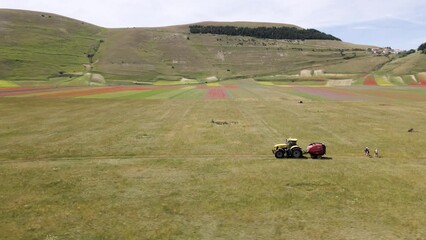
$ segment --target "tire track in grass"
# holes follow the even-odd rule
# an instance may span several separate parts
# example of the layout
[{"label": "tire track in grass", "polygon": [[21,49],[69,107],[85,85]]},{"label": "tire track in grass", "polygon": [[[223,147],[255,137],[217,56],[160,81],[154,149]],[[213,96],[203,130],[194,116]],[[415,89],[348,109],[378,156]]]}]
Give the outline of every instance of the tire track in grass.
[{"label": "tire track in grass", "polygon": [[189,91],[193,90],[195,88],[192,86],[185,86],[187,87],[173,88],[167,88],[150,90],[149,92],[143,93],[138,93],[134,95],[131,95],[130,98],[136,98],[134,99],[141,98],[155,100],[168,99],[172,99],[179,98],[179,96],[182,96]]},{"label": "tire track in grass", "polygon": [[301,97],[305,99],[314,100],[324,100],[324,97],[323,97],[309,93],[300,89],[303,89],[300,87],[292,87],[289,92],[290,94]]},{"label": "tire track in grass", "polygon": [[[256,132],[260,135],[265,139],[272,137],[280,137],[280,133],[274,128],[269,125],[263,118],[261,114],[257,114],[256,112],[251,112],[254,110],[251,108],[247,108],[243,106],[244,102],[235,101],[235,105],[245,121],[251,125],[254,125],[253,129],[256,129]],[[265,105],[260,106],[265,108]]]},{"label": "tire track in grass", "polygon": [[114,86],[115,87],[108,87],[92,88],[88,89],[90,90],[85,89],[76,91],[68,92],[62,92],[46,95],[43,97],[76,97],[88,95],[104,93],[108,93],[113,92],[122,91],[126,88],[122,87],[118,87]]},{"label": "tire track in grass", "polygon": [[[352,142],[348,139],[338,134],[337,134],[332,130],[333,126],[329,126],[328,124],[324,125],[320,124],[315,125],[315,128],[320,129],[325,133],[330,135],[332,139],[337,139],[341,142],[344,142],[348,144],[352,144]],[[293,115],[298,119],[301,119],[310,121],[312,121],[303,117],[307,115],[305,115],[301,113],[301,109],[297,107],[289,107],[285,109],[285,110]],[[319,97],[307,94],[308,98],[310,96],[311,98],[320,99],[324,101],[331,101],[327,99],[319,98]],[[306,110],[305,108],[310,106],[301,105],[297,105],[299,106]],[[305,88],[319,88],[317,87],[302,87]],[[307,111],[311,111],[313,110],[309,110]]]},{"label": "tire track in grass", "polygon": [[295,90],[309,95],[327,100],[346,101],[357,101],[364,100],[361,98],[351,93],[337,88],[323,87],[295,87]]},{"label": "tire track in grass", "polygon": [[196,87],[194,88],[193,88],[180,94],[174,96],[173,99],[186,100],[193,100],[202,99],[205,95],[207,90]]},{"label": "tire track in grass", "polygon": [[125,99],[129,96],[140,93],[141,90],[124,90],[126,91],[115,92],[109,93],[95,94],[84,96],[76,97],[76,98],[95,99]]},{"label": "tire track in grass", "polygon": [[[251,83],[249,82],[240,81],[239,88],[231,87],[228,89],[228,98],[225,104],[230,106],[228,111],[237,113],[234,117],[238,120],[239,124],[235,127],[240,127],[243,129],[245,135],[241,136],[253,138],[249,136],[261,136],[262,139],[267,139],[271,137],[276,137],[280,136],[279,132],[271,126],[268,122],[263,119],[263,114],[259,114],[258,108],[249,107],[249,103],[246,101],[241,101],[241,98],[237,98],[240,96],[247,97],[251,96],[250,101],[258,101],[260,97],[255,93],[246,88],[246,85]],[[263,87],[256,84],[254,88],[258,88],[262,91],[264,90]],[[261,104],[260,109],[263,109],[267,107],[265,104]],[[260,142],[255,144],[261,144]],[[268,89],[269,95],[270,93]]]},{"label": "tire track in grass", "polygon": [[[104,162],[106,163],[111,162],[115,164],[120,163],[126,163],[126,161],[137,161],[138,163],[142,160],[180,160],[184,159],[196,161],[209,160],[229,159],[229,161],[238,160],[245,160],[249,161],[254,160],[271,160],[271,154],[231,154],[227,155],[223,154],[177,154],[173,153],[173,154],[131,155],[117,155],[95,156],[84,156],[84,155],[76,157],[53,157],[31,158],[33,159],[25,158],[14,158],[13,160],[0,158],[0,165],[15,164],[20,164],[36,162],[40,163],[45,162],[59,162],[57,161],[66,162],[80,162],[84,161],[89,162],[89,161]],[[276,161],[282,161],[281,159]],[[299,159],[296,160],[300,161]]]},{"label": "tire track in grass", "polygon": [[[199,100],[185,101],[183,105],[181,101],[173,101],[172,105],[173,104],[177,104],[181,106],[175,106],[171,105],[170,101],[164,101],[167,110],[165,114],[160,120],[164,123],[163,126],[161,136],[157,141],[165,142],[163,141],[169,142],[168,147],[172,148],[180,148],[187,140],[184,138],[191,138],[191,134],[185,134],[189,129],[193,129],[193,124],[188,116],[192,113]],[[184,106],[186,107],[182,109],[184,111],[176,111],[174,108]],[[177,128],[180,131],[176,131]]]},{"label": "tire track in grass", "polygon": [[[267,86],[260,85],[254,82],[250,83],[245,82],[240,85],[245,87],[240,87],[240,90],[248,93],[248,95],[253,96],[253,100],[256,101],[262,100],[262,104],[258,107],[263,108],[267,108],[270,106],[263,104],[269,100],[275,102],[279,99],[280,100],[279,96],[285,96],[286,99],[291,99],[290,94],[281,92],[282,88],[278,88]],[[264,139],[275,138],[280,138],[282,137],[281,133],[264,119],[262,114],[258,114],[257,112],[251,112],[255,109],[249,108],[244,108],[244,102],[236,101],[236,103],[241,114],[246,121],[255,125],[256,126],[257,134],[261,135]],[[268,99],[265,99],[264,96],[268,96]],[[277,98],[273,95],[278,94]]]},{"label": "tire track in grass", "polygon": [[268,91],[266,87],[259,85],[252,79],[247,79],[249,80],[241,80],[239,81],[241,92],[245,92],[244,91],[249,93],[248,95],[252,97],[248,99],[251,100],[257,101],[260,100],[265,100],[262,94],[255,92],[255,90],[259,90],[263,92]]},{"label": "tire track in grass", "polygon": [[[258,101],[257,95],[252,92],[248,91],[248,90],[244,85],[240,85],[240,87],[236,88],[230,88],[228,89],[228,93],[231,99],[233,99],[237,101]],[[242,84],[244,84],[243,82]]]},{"label": "tire track in grass", "polygon": [[[252,93],[257,96],[258,99],[263,100],[283,100],[283,98],[286,100],[292,100],[297,101],[309,99],[312,100],[316,100],[320,99],[311,95],[295,91],[294,92],[294,87],[290,86],[280,85],[276,85],[268,86],[260,84],[253,80],[252,85],[246,85],[251,88],[245,90]],[[257,92],[253,91],[254,88]]]},{"label": "tire track in grass", "polygon": [[190,90],[194,88],[191,86],[186,86],[188,87],[183,87],[178,89],[174,89],[171,91],[163,92],[165,93],[160,93],[151,97],[146,98],[148,99],[172,99],[176,97],[177,96],[181,95]]},{"label": "tire track in grass", "polygon": [[[205,160],[220,160],[232,162],[235,160],[243,161],[266,160],[281,162],[284,160],[275,159],[269,154],[231,154],[227,155],[221,154],[169,154],[137,155],[117,155],[95,156],[62,157],[50,157],[34,158],[30,159],[26,158],[17,158],[12,160],[0,158],[0,165],[11,165],[31,163],[60,162],[64,163],[66,162],[70,163],[81,162],[91,162],[108,164],[112,163],[114,164],[141,163],[141,161],[162,160],[180,160],[185,159],[191,161],[195,161],[199,162]],[[332,156],[333,160],[338,160],[350,162],[361,160],[366,160],[365,156],[354,156],[349,153],[337,153]],[[415,160],[422,165],[426,158],[419,158]],[[300,159],[290,159],[284,159],[289,162],[300,162]],[[399,158],[385,157],[389,160],[399,160]],[[313,160],[308,158],[307,161],[320,161],[318,160]]]},{"label": "tire track in grass", "polygon": [[145,91],[131,95],[127,96],[126,100],[127,99],[147,99],[158,94],[171,91],[175,90],[173,89],[151,89],[146,91]]},{"label": "tire track in grass", "polygon": [[350,139],[340,136],[342,135],[337,134],[333,131],[328,128],[327,128],[322,125],[316,125],[316,127],[320,129],[326,133],[327,133],[332,136],[332,139],[338,139],[339,143],[344,143],[348,145],[354,144],[353,143]]}]

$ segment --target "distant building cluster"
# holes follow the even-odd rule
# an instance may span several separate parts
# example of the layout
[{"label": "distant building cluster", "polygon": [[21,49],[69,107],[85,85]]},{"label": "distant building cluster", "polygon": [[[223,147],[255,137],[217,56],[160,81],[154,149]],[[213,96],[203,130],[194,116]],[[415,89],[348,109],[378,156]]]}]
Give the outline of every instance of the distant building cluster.
[{"label": "distant building cluster", "polygon": [[385,47],[387,48],[368,48],[368,51],[379,56],[386,56],[390,54],[397,54],[401,52],[401,50],[397,49],[393,49],[389,47]]}]

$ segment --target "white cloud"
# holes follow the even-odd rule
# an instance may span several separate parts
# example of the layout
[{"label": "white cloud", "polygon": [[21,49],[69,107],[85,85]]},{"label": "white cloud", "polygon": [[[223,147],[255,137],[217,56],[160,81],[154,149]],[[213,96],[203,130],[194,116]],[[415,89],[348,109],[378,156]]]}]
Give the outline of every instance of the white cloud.
[{"label": "white cloud", "polygon": [[376,27],[368,26],[355,26],[351,27],[351,29],[356,30],[367,30],[376,29]]},{"label": "white cloud", "polygon": [[421,22],[426,8],[426,1],[420,0],[358,0],[352,1],[330,0],[225,0],[206,1],[186,0],[124,0],[120,1],[114,0],[70,0],[66,1],[48,0],[1,0],[0,8],[16,8],[52,12],[86,21],[107,27],[160,26],[195,22],[208,20],[225,21],[260,21],[290,23],[306,27],[321,27],[373,20],[389,16]]}]

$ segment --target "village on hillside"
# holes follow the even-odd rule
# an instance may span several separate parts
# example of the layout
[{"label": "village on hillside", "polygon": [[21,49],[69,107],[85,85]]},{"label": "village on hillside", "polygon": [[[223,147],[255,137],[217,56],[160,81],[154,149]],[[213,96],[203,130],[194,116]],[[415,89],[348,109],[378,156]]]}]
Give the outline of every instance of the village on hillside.
[{"label": "village on hillside", "polygon": [[390,47],[386,47],[384,48],[368,48],[367,50],[370,52],[379,56],[386,56],[390,54],[397,54],[403,51],[399,49],[393,49]]}]

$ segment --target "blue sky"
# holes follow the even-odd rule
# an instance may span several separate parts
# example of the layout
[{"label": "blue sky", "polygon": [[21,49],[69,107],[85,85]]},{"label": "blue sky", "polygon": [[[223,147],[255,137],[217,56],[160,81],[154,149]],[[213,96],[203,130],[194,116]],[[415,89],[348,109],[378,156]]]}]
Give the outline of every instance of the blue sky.
[{"label": "blue sky", "polygon": [[203,21],[246,21],[288,23],[307,28],[314,28],[334,35],[348,42],[404,49],[417,48],[421,43],[426,42],[426,0],[354,0],[350,1],[338,0],[219,0],[212,1],[194,0],[63,0],[0,0],[0,8],[22,9],[40,11],[58,14],[88,22],[105,27],[149,27],[185,24]]}]

